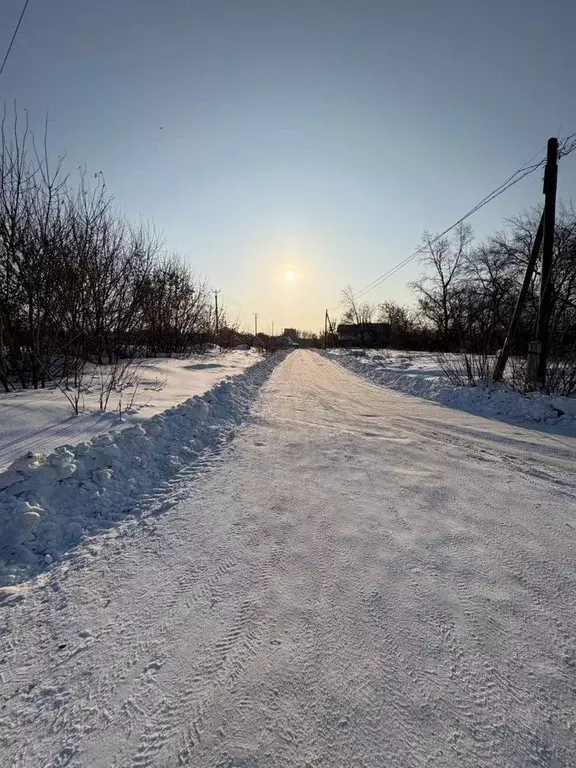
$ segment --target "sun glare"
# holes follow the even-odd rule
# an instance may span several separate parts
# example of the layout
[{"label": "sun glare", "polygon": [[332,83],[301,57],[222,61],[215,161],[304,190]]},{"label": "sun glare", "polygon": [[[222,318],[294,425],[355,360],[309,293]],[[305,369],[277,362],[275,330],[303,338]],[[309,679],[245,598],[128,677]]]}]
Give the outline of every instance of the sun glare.
[{"label": "sun glare", "polygon": [[293,271],[289,270],[288,269],[285,273],[285,279],[288,281],[293,281],[295,277],[295,273]]}]

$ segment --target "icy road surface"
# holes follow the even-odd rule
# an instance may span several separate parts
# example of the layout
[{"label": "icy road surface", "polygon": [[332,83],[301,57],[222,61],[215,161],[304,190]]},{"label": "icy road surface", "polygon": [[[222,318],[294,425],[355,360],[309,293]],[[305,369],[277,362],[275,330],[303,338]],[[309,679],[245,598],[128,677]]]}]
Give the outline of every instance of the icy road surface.
[{"label": "icy road surface", "polygon": [[1,608],[0,765],[20,768],[189,766],[223,768],[352,768],[576,766],[576,520],[575,441],[501,424],[374,387],[315,353],[297,350],[275,370],[258,403],[255,420],[194,480],[174,488],[157,515],[94,543],[83,567],[53,571],[45,588],[32,590],[23,602]]}]

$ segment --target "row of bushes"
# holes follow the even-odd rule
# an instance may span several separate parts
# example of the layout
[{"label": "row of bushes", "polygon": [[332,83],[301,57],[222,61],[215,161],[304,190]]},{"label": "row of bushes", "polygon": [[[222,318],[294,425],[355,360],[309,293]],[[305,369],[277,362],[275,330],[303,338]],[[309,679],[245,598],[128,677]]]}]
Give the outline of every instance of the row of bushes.
[{"label": "row of bushes", "polygon": [[81,171],[76,185],[64,174],[61,161],[53,165],[44,146],[40,152],[26,124],[16,114],[9,120],[5,111],[0,130],[0,383],[6,391],[14,387],[43,387],[50,378],[66,379],[77,377],[78,369],[87,361],[112,364],[122,356],[124,350],[137,346],[146,355],[181,353],[217,341],[233,343],[234,335],[221,311],[218,340],[211,293],[208,287],[182,259],[166,254],[154,231],[143,225],[133,226],[118,214],[101,175],[90,177]]}]

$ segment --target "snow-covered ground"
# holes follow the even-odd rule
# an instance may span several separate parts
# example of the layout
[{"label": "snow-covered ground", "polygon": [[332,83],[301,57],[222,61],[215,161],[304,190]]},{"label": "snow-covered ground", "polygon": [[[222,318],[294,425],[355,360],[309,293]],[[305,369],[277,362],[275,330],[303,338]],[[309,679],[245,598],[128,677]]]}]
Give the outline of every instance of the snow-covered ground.
[{"label": "snow-covered ground", "polygon": [[320,355],[299,349],[272,371],[250,423],[193,475],[174,476],[141,519],[99,535],[3,605],[0,638],[0,765],[15,768],[160,768],[178,766],[233,768],[425,768],[571,768],[576,765],[575,667],[576,663],[575,550],[576,440],[473,415],[367,383]]},{"label": "snow-covered ground", "polygon": [[[223,442],[234,437],[234,427],[245,418],[259,387],[284,353],[252,365],[241,375],[229,377],[202,395],[198,395],[151,417],[72,445],[60,446],[48,455],[31,453],[19,458],[0,474],[0,584],[14,584],[36,573],[58,559],[82,540],[133,515],[145,499],[143,495],[158,492],[171,477],[194,468],[205,455],[219,450]],[[204,371],[221,371],[214,362],[208,369],[206,362],[182,361],[188,367],[192,366],[195,375],[187,376],[192,387],[204,387],[211,378]],[[174,397],[182,398],[182,383],[177,387],[173,382],[171,390]],[[185,370],[163,361],[163,369]],[[235,358],[238,362],[255,361],[255,356]],[[161,402],[165,406],[169,397],[165,394]]]},{"label": "snow-covered ground", "polygon": [[432,400],[448,406],[491,417],[518,422],[524,421],[571,434],[576,433],[576,397],[554,397],[538,394],[525,395],[502,386],[477,387],[455,386],[449,382],[438,362],[437,355],[424,352],[411,352],[392,350],[358,350],[337,349],[328,351],[330,358],[375,384],[388,387],[404,393]]},{"label": "snow-covered ground", "polygon": [[138,381],[137,392],[132,386],[123,392],[123,410],[133,401],[130,413],[123,412],[121,422],[118,415],[119,393],[112,393],[106,412],[99,411],[98,380],[93,381],[89,392],[83,393],[83,411],[76,416],[66,398],[58,389],[30,390],[0,394],[0,470],[29,451],[47,454],[60,445],[85,441],[105,431],[121,428],[147,418],[183,401],[192,396],[204,393],[225,377],[240,373],[261,357],[258,353],[250,351],[232,351],[224,354],[193,355],[184,359],[172,358],[160,358],[141,361],[136,372]]}]

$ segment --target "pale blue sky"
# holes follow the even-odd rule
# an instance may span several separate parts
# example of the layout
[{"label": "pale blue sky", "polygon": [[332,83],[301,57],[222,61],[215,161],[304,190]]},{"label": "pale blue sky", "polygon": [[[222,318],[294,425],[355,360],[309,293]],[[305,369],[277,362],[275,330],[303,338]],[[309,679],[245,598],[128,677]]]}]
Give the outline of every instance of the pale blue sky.
[{"label": "pale blue sky", "polygon": [[[50,142],[54,155],[66,149],[70,168],[87,163],[89,171],[101,171],[124,214],[153,221],[170,248],[185,255],[229,300],[229,308],[249,322],[257,310],[262,329],[271,323],[317,329],[323,325],[324,308],[337,304],[341,287],[349,283],[358,290],[413,250],[424,229],[442,230],[546,144],[548,136],[576,132],[576,4],[570,0],[483,0],[392,0],[102,0],[94,4],[77,0],[32,0],[0,84],[1,100],[16,100],[38,124],[50,110]],[[536,173],[471,220],[478,237],[498,228],[505,217],[541,200],[541,180]],[[371,300],[410,300],[405,284],[414,277],[419,266],[413,263],[369,295]],[[21,0],[1,0],[0,46],[3,52],[22,6]],[[576,152],[560,165],[560,195],[568,200],[576,190]],[[282,277],[288,267],[298,274],[290,285]]]}]

